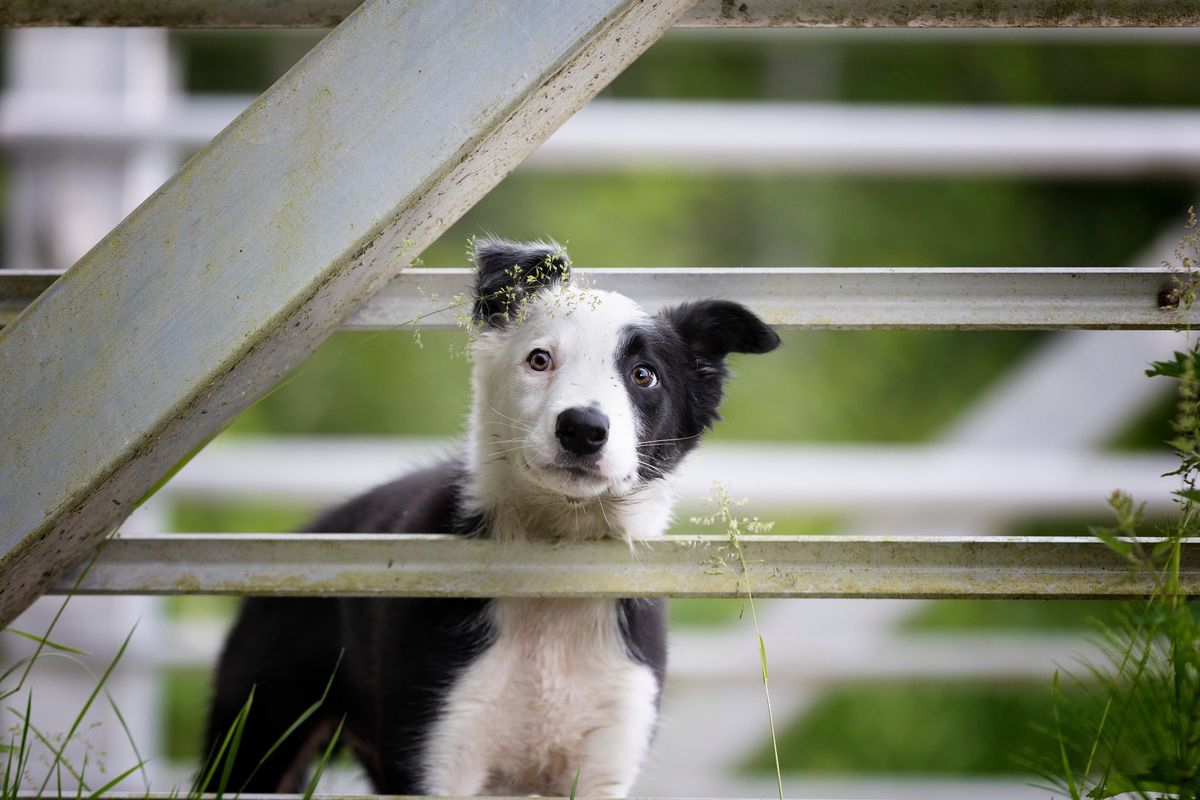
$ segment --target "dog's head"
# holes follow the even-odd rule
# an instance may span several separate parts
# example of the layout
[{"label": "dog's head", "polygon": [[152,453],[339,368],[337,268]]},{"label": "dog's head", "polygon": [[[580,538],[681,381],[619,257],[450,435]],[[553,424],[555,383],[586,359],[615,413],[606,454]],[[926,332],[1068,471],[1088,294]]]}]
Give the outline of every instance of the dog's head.
[{"label": "dog's head", "polygon": [[571,285],[567,254],[556,244],[477,241],[474,317],[481,330],[474,349],[474,427],[476,468],[503,470],[508,485],[529,485],[574,501],[606,496],[621,497],[670,473],[717,419],[729,352],[766,353],[780,344],[777,334],[744,306],[716,299],[687,303],[651,315],[624,295]]}]

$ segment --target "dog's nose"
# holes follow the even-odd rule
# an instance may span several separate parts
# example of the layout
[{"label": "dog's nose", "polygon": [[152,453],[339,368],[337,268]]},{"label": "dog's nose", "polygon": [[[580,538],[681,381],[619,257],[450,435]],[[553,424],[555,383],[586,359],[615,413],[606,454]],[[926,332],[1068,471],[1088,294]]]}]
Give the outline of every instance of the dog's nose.
[{"label": "dog's nose", "polygon": [[556,435],[562,447],[569,452],[582,456],[594,455],[603,448],[608,436],[609,422],[607,416],[595,408],[573,407],[564,411],[558,416],[556,424]]}]

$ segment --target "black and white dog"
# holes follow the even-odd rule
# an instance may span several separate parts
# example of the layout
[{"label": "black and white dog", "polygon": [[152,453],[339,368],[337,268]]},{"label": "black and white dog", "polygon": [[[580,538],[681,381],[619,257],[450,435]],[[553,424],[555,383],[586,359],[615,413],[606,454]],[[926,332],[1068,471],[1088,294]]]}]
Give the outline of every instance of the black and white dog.
[{"label": "black and white dog", "polygon": [[[255,792],[296,791],[308,761],[345,714],[345,735],[380,793],[403,795],[567,795],[578,770],[579,796],[623,796],[628,792],[654,733],[666,659],[665,603],[661,600],[289,599],[247,599],[221,656],[207,732],[210,755],[254,689],[255,696],[227,785]],[[778,335],[745,307],[721,299],[688,303],[651,315],[623,295],[572,286],[565,254],[556,245],[477,242],[474,317],[481,329],[473,348],[474,400],[466,455],[375,489],[319,517],[309,531],[444,533],[501,540],[658,537],[673,514],[669,475],[717,418],[729,352],[765,353],[779,344]],[[322,693],[344,648],[344,657],[325,704],[256,769],[271,745]]]}]

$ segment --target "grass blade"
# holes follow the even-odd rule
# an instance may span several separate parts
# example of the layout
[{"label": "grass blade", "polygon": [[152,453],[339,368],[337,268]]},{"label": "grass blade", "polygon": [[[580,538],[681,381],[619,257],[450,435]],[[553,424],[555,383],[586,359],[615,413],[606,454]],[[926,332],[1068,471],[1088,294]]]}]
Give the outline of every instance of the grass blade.
[{"label": "grass blade", "polygon": [[1067,786],[1072,800],[1082,800],[1071,769],[1065,741],[1062,731],[1059,710],[1062,698],[1060,688],[1059,673],[1056,669],[1052,683],[1054,710],[1055,729],[1059,745],[1060,755],[1064,776],[1067,782]]},{"label": "grass blade", "polygon": [[240,748],[240,742],[248,717],[250,705],[249,701],[243,708],[243,713],[239,713],[231,729],[229,737],[229,748],[216,793],[218,800],[224,796],[237,754]]},{"label": "grass blade", "polygon": [[337,748],[346,717],[343,715],[339,723],[323,753],[321,758],[307,786],[303,796],[304,800],[311,800],[317,785],[330,759]]},{"label": "grass blade", "polygon": [[[54,750],[54,759],[51,765],[51,771],[61,761],[63,753],[99,694],[103,689],[108,679],[123,656],[137,628],[136,622],[125,638],[114,658],[110,661],[96,686],[75,718],[60,747]],[[50,779],[49,772],[38,793],[43,793]]]},{"label": "grass blade", "polygon": [[327,698],[345,653],[344,647],[340,652],[330,676],[320,698],[307,708],[276,740],[262,757],[239,789],[239,792],[243,791],[267,760],[289,736],[290,736],[322,706]]},{"label": "grass blade", "polygon": [[42,637],[37,637],[38,646],[33,655],[29,658],[24,671],[16,686],[11,690],[0,695],[0,700],[6,699],[19,691],[24,685],[42,651],[47,645],[50,636],[57,625],[75,591],[93,566],[108,540],[106,539],[97,547],[60,605]]},{"label": "grass blade", "polygon": [[96,800],[104,795],[111,788],[138,770],[142,770],[144,775],[144,768],[146,761],[142,760],[118,775],[89,795],[87,800]]},{"label": "grass blade", "polygon": [[[35,739],[53,753],[55,749],[55,746],[51,738],[42,731],[30,721],[28,721],[29,730],[33,733]],[[63,758],[59,765],[60,769],[64,767],[71,776],[80,784],[85,788],[87,788],[84,782],[82,771],[78,771],[66,758]],[[10,712],[19,716],[19,714],[16,710],[9,708]]]},{"label": "grass blade", "polygon": [[110,693],[106,691],[105,694],[110,706],[114,713],[138,762],[135,769],[140,769],[142,774],[143,783],[147,792],[151,789],[148,777],[144,767],[147,762],[147,758],[143,757],[137,745],[134,737],[119,707]]},{"label": "grass blade", "polygon": [[[256,687],[252,687],[246,702],[242,707],[230,728],[226,733],[215,753],[211,754],[205,770],[199,775],[189,794],[190,798],[205,794],[217,769],[220,765],[231,744],[235,732],[243,726],[252,706]],[[236,755],[236,750],[230,753],[230,760]]]},{"label": "grass blade", "polygon": [[87,656],[86,652],[76,648],[52,641],[45,636],[39,636],[16,628],[8,627],[4,631],[43,645],[55,650],[72,653],[78,655]]}]

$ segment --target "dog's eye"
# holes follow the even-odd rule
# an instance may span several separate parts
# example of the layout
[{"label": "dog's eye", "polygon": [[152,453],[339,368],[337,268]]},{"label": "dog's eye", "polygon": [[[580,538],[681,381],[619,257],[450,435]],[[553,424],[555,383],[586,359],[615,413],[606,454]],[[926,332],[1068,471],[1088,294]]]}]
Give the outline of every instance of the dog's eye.
[{"label": "dog's eye", "polygon": [[549,352],[542,349],[534,349],[527,358],[527,362],[533,371],[545,371],[549,369],[553,366],[553,359]]},{"label": "dog's eye", "polygon": [[630,376],[635,385],[644,388],[651,388],[657,385],[659,381],[657,374],[651,368],[643,364],[635,367],[632,369]]}]

